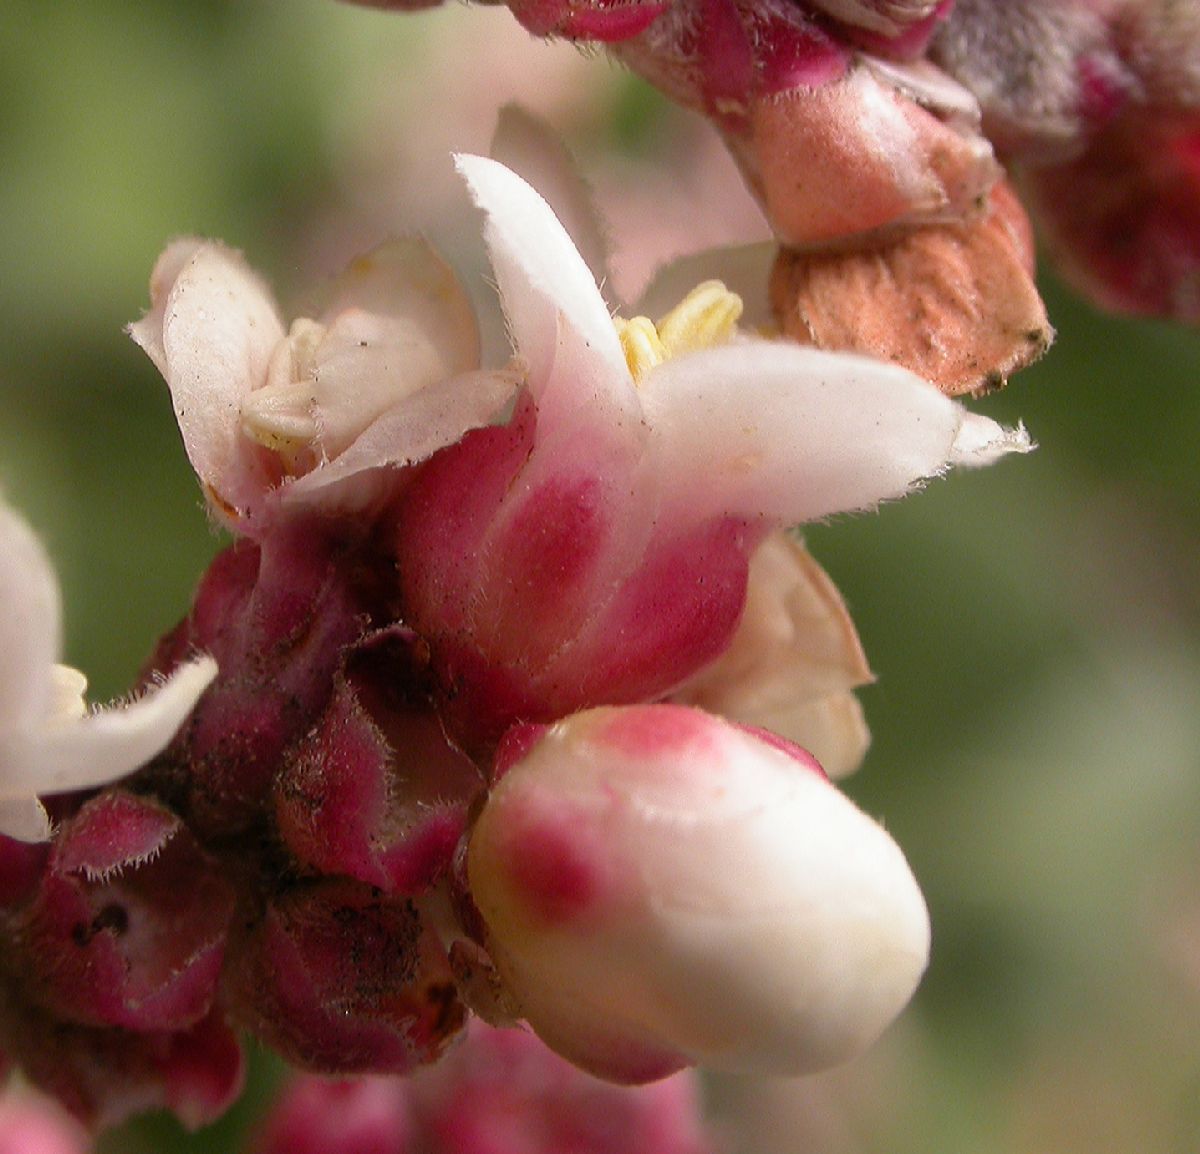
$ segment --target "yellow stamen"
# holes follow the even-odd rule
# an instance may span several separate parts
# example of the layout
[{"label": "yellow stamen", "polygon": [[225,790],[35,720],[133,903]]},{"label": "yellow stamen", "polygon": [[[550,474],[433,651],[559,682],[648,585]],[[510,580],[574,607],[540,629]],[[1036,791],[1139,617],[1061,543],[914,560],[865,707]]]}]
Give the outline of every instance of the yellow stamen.
[{"label": "yellow stamen", "polygon": [[743,300],[717,280],[702,282],[673,309],[660,319],[657,325],[658,334],[669,356],[695,351],[726,342],[733,334],[743,311]]},{"label": "yellow stamen", "polygon": [[637,383],[647,371],[673,356],[708,348],[728,341],[734,334],[743,309],[743,301],[720,281],[712,280],[701,283],[655,324],[646,316],[637,316],[628,320],[618,317],[614,321],[630,372]]},{"label": "yellow stamen", "polygon": [[636,382],[648,371],[666,359],[668,354],[652,321],[643,315],[626,320],[618,317],[614,321],[630,372]]}]

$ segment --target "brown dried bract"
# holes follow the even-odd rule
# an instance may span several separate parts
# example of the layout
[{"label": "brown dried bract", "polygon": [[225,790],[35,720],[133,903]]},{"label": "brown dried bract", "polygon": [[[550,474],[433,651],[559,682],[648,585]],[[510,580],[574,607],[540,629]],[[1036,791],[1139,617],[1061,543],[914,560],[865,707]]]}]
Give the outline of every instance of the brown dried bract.
[{"label": "brown dried bract", "polygon": [[898,363],[931,381],[949,395],[978,394],[1003,385],[1011,373],[1037,360],[1049,346],[1054,335],[1033,279],[1033,246],[1028,221],[1010,188],[1002,182],[993,188],[985,215],[963,223],[926,226],[868,250],[832,253],[808,253],[782,248],[771,275],[771,301],[784,333],[795,340],[829,350],[852,351]]}]

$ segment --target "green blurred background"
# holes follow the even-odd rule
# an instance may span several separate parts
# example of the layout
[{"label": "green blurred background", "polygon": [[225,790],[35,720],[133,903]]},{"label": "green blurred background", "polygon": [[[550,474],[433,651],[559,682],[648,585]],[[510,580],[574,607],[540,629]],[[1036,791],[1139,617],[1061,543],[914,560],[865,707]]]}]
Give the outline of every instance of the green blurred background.
[{"label": "green blurred background", "polygon": [[[1025,419],[1041,446],[1032,457],[933,484],[925,493],[874,515],[811,528],[808,540],[846,593],[879,681],[863,694],[876,745],[849,789],[903,844],[930,900],[935,930],[933,965],[913,1009],[871,1057],[831,1076],[802,1083],[721,1082],[712,1091],[737,1149],[772,1154],[1050,1154],[1200,1151],[1200,338],[1159,325],[1101,317],[1047,276],[1044,287],[1060,340],[1045,361],[981,407],[1004,420]],[[562,131],[601,190],[628,194],[612,206],[637,262],[681,247],[678,236],[717,240],[754,216],[723,170],[704,168],[714,150],[701,127],[606,62],[525,39],[504,11],[451,9],[401,17],[312,0],[94,0],[86,5],[7,0],[0,31],[0,484],[46,539],[63,577],[69,660],[89,672],[97,700],[121,693],[158,635],[183,613],[204,563],[219,548],[177,437],[165,386],[120,329],[147,305],[147,275],[167,238],[192,231],[243,247],[285,298],[410,220],[459,253],[468,234],[437,235],[447,148],[485,149],[496,107],[514,94],[536,107]],[[252,1095],[220,1126],[190,1139],[164,1118],[109,1136],[105,1151],[231,1151],[256,1106]],[[276,1070],[260,1060],[255,1087],[268,1085]]]}]

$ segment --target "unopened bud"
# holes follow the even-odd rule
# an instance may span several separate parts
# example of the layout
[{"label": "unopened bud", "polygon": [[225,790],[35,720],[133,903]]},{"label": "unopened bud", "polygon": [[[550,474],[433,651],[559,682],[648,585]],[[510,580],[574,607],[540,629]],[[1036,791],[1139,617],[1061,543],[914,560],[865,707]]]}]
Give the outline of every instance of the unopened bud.
[{"label": "unopened bud", "polygon": [[550,727],[504,772],[473,830],[469,853],[471,890],[488,929],[487,947],[524,1017],[547,1043],[583,1068],[620,1082],[650,1080],[687,1064],[778,1073],[810,1072],[849,1058],[871,1044],[908,1001],[926,965],[929,942],[928,912],[903,855],[891,838],[832,786],[811,756],[768,734],[745,730],[690,708],[661,705],[592,709]]}]

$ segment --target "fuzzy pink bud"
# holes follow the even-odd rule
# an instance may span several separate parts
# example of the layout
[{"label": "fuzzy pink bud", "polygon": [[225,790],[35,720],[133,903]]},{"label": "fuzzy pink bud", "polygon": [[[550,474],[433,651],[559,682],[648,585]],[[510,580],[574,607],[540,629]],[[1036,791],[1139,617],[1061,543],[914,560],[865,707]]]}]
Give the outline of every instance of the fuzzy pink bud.
[{"label": "fuzzy pink bud", "polygon": [[207,1013],[214,997],[223,959],[227,923],[233,909],[233,894],[179,819],[156,803],[121,792],[110,792],[93,799],[61,827],[35,898],[10,924],[15,943],[13,966],[24,991],[38,1004],[69,1021],[141,1030],[174,1030],[192,1025]]},{"label": "fuzzy pink bud", "polygon": [[388,899],[369,887],[346,880],[332,879],[296,887],[273,900],[258,923],[239,942],[225,981],[238,1020],[297,1066],[324,1073],[405,1072],[436,1058],[461,1028],[465,1019],[439,940],[410,901]]},{"label": "fuzzy pink bud", "polygon": [[426,651],[414,634],[399,625],[372,633],[350,649],[328,706],[306,737],[288,755],[274,786],[276,822],[290,850],[301,862],[327,874],[344,874],[392,893],[417,895],[429,889],[449,868],[467,820],[468,805],[483,786],[483,777],[470,760],[446,741],[443,729],[422,688],[428,679]]}]

